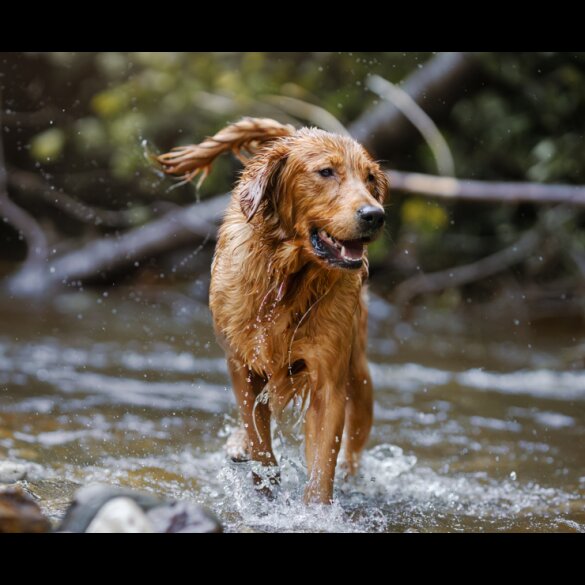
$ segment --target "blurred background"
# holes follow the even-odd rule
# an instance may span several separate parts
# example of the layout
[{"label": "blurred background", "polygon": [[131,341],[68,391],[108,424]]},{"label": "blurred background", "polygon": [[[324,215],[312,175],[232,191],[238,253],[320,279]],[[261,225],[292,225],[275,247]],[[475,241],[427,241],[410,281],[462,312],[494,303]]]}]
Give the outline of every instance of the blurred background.
[{"label": "blurred background", "polygon": [[[47,53],[1,53],[3,161],[11,200],[33,217],[42,233],[24,233],[9,220],[0,225],[0,276],[13,275],[27,255],[27,243],[37,248],[38,270],[46,270],[51,260],[105,236],[118,235],[148,223],[196,199],[193,185],[178,187],[158,176],[144,154],[198,141],[244,115],[267,116],[298,125],[320,125],[333,130],[344,126],[390,169],[438,174],[432,144],[388,101],[370,89],[372,76],[378,75],[404,89],[432,119],[452,161],[444,172],[470,180],[585,184],[585,156],[582,128],[574,122],[585,116],[585,53],[148,53]],[[517,300],[536,320],[556,312],[582,318],[581,290],[585,268],[585,245],[579,208],[569,208],[562,217],[546,215],[553,200],[536,204],[503,197],[491,204],[455,198],[430,197],[415,185],[408,194],[395,190],[389,203],[389,225],[385,237],[372,249],[372,279],[390,298],[398,285],[415,276],[467,265],[514,245],[530,230],[540,230],[531,247],[487,270],[464,276],[453,284],[410,282],[415,287],[397,289],[400,302],[420,301],[420,295],[438,297],[451,308],[466,309],[468,299],[490,302]],[[169,259],[182,248],[163,243],[135,256],[144,261],[137,267],[128,259],[99,263],[89,248],[86,260],[96,266],[80,274],[63,269],[63,280],[97,279],[112,285],[129,279],[159,281],[159,267],[168,279],[192,279],[194,271],[202,271],[214,246],[211,240],[201,259],[186,262],[169,274]],[[199,195],[204,199],[230,191],[240,164],[226,157],[219,162]],[[47,288],[39,275],[36,280],[12,283],[15,295]]]},{"label": "blurred background", "polygon": [[[215,345],[206,303],[216,227],[241,164],[227,156],[219,160],[201,190],[161,176],[148,155],[199,141],[242,116],[262,116],[297,125],[313,125],[355,136],[389,171],[392,185],[385,236],[371,248],[371,357],[379,395],[372,447],[386,446],[369,457],[369,473],[383,484],[398,485],[390,496],[383,488],[344,505],[364,521],[363,530],[486,528],[485,517],[492,529],[584,529],[585,476],[582,443],[585,432],[584,388],[585,182],[585,53],[549,52],[507,53],[29,52],[0,54],[0,246],[0,456],[26,463],[36,486],[49,482],[46,508],[57,516],[68,486],[96,479],[193,497],[212,507],[231,527],[296,528],[259,520],[239,492],[226,499],[227,481],[217,483],[223,429],[235,416],[221,354]],[[373,499],[384,514],[371,516],[367,502]],[[411,473],[401,484],[393,481],[401,473]],[[335,527],[348,529],[344,515]],[[331,518],[313,526],[325,530]]]}]

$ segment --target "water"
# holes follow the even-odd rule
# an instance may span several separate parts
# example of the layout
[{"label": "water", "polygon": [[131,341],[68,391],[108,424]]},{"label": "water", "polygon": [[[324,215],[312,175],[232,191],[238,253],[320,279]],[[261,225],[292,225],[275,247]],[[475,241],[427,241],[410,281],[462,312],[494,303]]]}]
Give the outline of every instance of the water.
[{"label": "water", "polygon": [[489,317],[468,321],[447,312],[419,311],[410,323],[397,323],[393,308],[374,296],[369,352],[376,389],[375,426],[358,476],[349,480],[337,477],[335,504],[329,508],[303,506],[302,493],[306,479],[300,438],[294,434],[299,413],[290,412],[274,442],[282,468],[282,486],[273,502],[258,496],[251,485],[249,465],[228,462],[223,451],[224,440],[236,423],[236,410],[222,355],[215,342],[207,307],[172,289],[146,289],[61,294],[44,306],[0,301],[0,457],[27,464],[30,481],[48,515],[59,519],[76,487],[92,481],[108,482],[199,502],[216,512],[228,531],[552,531],[585,532],[585,375],[581,349],[585,332],[575,326],[536,329],[520,325],[494,326]]}]

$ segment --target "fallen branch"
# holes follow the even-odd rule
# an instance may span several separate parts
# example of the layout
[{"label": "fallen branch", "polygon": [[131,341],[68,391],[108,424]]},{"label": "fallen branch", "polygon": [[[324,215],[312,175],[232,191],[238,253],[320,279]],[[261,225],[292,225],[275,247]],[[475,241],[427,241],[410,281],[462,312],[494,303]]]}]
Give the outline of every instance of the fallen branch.
[{"label": "fallen branch", "polygon": [[[480,69],[479,60],[475,58],[475,53],[465,52],[446,52],[439,54],[425,64],[421,69],[416,71],[401,85],[401,89],[407,93],[428,114],[435,118],[440,114],[447,112],[462,94],[469,93],[473,88]],[[406,140],[414,131],[397,106],[387,102],[381,102],[354,121],[348,128],[350,134],[378,156],[387,156],[396,148],[403,147]]]},{"label": "fallen branch", "polygon": [[215,239],[217,223],[222,216],[231,196],[227,194],[171,212],[161,218],[116,237],[108,237],[92,242],[81,248],[51,262],[45,272],[45,288],[68,284],[111,272],[147,258],[184,246],[197,243],[206,238]]},{"label": "fallen branch", "polygon": [[[163,253],[182,246],[196,243],[207,237],[214,239],[217,224],[231,196],[225,195],[170,212],[161,218],[119,236],[104,238],[90,243],[51,262],[38,265],[36,283],[31,283],[16,276],[9,283],[10,291],[19,294],[30,294],[58,285],[86,279],[118,269],[150,256]],[[545,204],[562,202],[574,206],[585,206],[585,187],[545,185],[525,183],[493,183],[474,181],[465,181],[389,170],[390,181],[395,190],[448,199],[466,199],[499,203],[516,203],[522,201]],[[523,240],[508,254],[499,253],[489,262],[461,271],[450,270],[436,279],[433,287],[455,286],[473,280],[477,274],[491,273],[492,261],[494,268],[515,261],[519,253],[522,260],[522,252],[527,242]],[[423,285],[422,276],[413,284],[403,283],[401,295],[405,298],[412,296],[408,287],[414,286],[414,291],[430,292],[426,279]]]},{"label": "fallen branch", "polygon": [[141,206],[130,209],[112,210],[97,208],[86,204],[60,190],[56,190],[43,181],[39,176],[31,172],[16,170],[11,170],[8,176],[8,181],[12,187],[36,193],[42,197],[45,201],[61,210],[81,222],[111,228],[127,228],[136,226],[138,218],[150,213],[150,207]]},{"label": "fallen branch", "polygon": [[455,177],[455,165],[453,156],[446,141],[433,121],[412,98],[407,92],[380,76],[375,75],[369,77],[367,83],[370,90],[376,93],[383,99],[395,105],[403,114],[419,131],[429,146],[436,162],[438,173],[443,176]]},{"label": "fallen branch", "polygon": [[[23,237],[27,245],[27,258],[17,274],[18,281],[27,287],[33,289],[38,286],[39,273],[41,273],[48,254],[48,246],[45,234],[34,218],[23,209],[14,203],[9,197],[7,187],[7,174],[5,162],[2,136],[0,134],[0,217],[6,222],[11,224]],[[0,133],[2,126],[2,101],[0,93]]]},{"label": "fallen branch", "polygon": [[63,111],[53,106],[48,106],[39,110],[27,112],[23,112],[8,110],[3,113],[3,124],[9,127],[21,128],[26,127],[46,127],[53,124],[58,124],[67,122],[71,120],[70,116],[66,115]]},{"label": "fallen branch", "polygon": [[462,180],[458,179],[397,171],[388,171],[392,189],[406,193],[423,195],[449,200],[457,200],[461,199],[474,201],[511,204],[527,202],[541,204],[563,203],[581,207],[585,205],[585,186],[558,185],[521,182],[515,183]]},{"label": "fallen branch", "polygon": [[434,273],[417,275],[403,282],[395,288],[393,295],[398,306],[403,306],[407,304],[419,295],[439,292],[451,288],[455,288],[493,276],[506,270],[526,259],[537,251],[542,244],[544,237],[550,232],[555,233],[566,222],[572,218],[572,214],[563,205],[544,213],[535,227],[524,233],[516,243],[511,246],[471,264],[455,267]]},{"label": "fallen branch", "polygon": [[324,130],[341,135],[349,135],[348,131],[342,123],[332,114],[323,108],[300,99],[288,96],[276,95],[265,95],[264,100],[273,105],[283,110],[287,113],[297,118],[305,120]]},{"label": "fallen branch", "polygon": [[450,288],[456,288],[500,273],[530,256],[537,248],[541,244],[542,238],[540,233],[531,230],[512,246],[474,263],[429,274],[422,274],[409,279],[397,286],[393,295],[398,305],[402,307],[419,295],[437,292]]}]

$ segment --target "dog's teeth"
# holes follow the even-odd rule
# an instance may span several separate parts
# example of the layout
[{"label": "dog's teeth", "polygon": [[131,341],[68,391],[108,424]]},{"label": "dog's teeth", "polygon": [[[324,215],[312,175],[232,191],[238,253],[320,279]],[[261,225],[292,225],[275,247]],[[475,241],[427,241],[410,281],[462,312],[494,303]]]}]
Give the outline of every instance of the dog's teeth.
[{"label": "dog's teeth", "polygon": [[341,249],[341,256],[345,259],[347,259],[346,254],[346,249],[344,245]]}]

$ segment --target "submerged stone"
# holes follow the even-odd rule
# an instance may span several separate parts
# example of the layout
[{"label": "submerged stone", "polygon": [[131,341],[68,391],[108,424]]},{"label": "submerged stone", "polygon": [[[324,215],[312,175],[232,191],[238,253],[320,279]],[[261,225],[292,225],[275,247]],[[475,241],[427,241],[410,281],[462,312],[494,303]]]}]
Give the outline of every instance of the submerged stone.
[{"label": "submerged stone", "polygon": [[152,521],[156,532],[173,533],[219,533],[223,532],[222,527],[216,517],[202,507],[193,503],[182,501],[177,501],[153,508],[148,512],[148,516]]},{"label": "submerged stone", "polygon": [[49,531],[51,527],[50,522],[45,518],[36,502],[19,486],[11,486],[0,488],[0,533],[44,533]]},{"label": "submerged stone", "polygon": [[86,533],[90,532],[115,533],[125,532],[144,533],[152,532],[163,533],[192,532],[201,533],[219,533],[223,531],[221,524],[212,514],[197,504],[184,501],[170,501],[148,493],[100,484],[95,484],[83,488],[78,491],[59,529],[60,532]]},{"label": "submerged stone", "polygon": [[141,508],[131,499],[125,497],[120,497],[108,501],[98,512],[85,531],[87,533],[153,533],[154,531],[152,523]]},{"label": "submerged stone", "polygon": [[126,498],[131,500],[141,509],[147,509],[162,503],[161,499],[150,494],[122,488],[100,484],[92,484],[77,491],[71,504],[59,529],[61,531],[80,533],[86,532],[94,519],[107,503],[114,499]]}]

